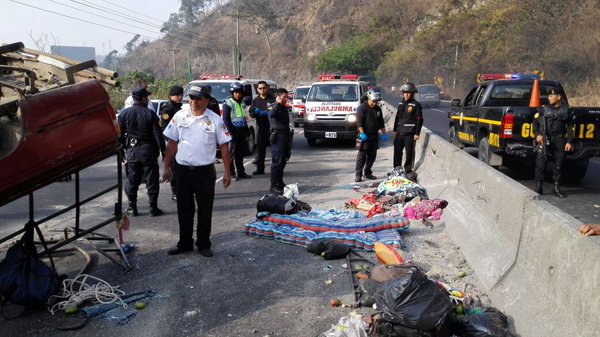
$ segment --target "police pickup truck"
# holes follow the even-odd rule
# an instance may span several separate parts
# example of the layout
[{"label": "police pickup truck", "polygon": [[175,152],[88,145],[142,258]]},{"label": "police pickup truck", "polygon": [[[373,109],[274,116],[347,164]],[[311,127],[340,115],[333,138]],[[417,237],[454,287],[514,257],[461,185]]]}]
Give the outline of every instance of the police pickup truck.
[{"label": "police pickup truck", "polygon": [[[534,79],[518,79],[512,80],[497,80],[483,81],[469,91],[463,100],[456,99],[452,101],[453,108],[448,112],[449,121],[448,140],[459,147],[472,146],[478,147],[478,158],[490,166],[500,166],[506,159],[521,159],[533,164],[534,150],[533,143],[534,135],[532,125],[533,119],[538,108],[529,108]],[[573,151],[566,153],[563,174],[565,179],[572,182],[578,182],[584,177],[591,157],[600,155],[600,108],[571,107],[570,112],[574,130]],[[548,104],[548,92],[554,87],[564,93],[560,82],[551,80],[539,80],[540,101],[541,105]],[[564,101],[568,102],[566,95],[562,95]]]}]

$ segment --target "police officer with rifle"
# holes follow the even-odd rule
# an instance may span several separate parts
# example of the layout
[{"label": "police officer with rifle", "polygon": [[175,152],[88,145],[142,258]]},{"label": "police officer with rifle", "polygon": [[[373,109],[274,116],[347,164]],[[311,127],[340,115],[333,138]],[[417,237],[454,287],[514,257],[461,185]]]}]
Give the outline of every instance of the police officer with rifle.
[{"label": "police officer with rifle", "polygon": [[572,150],[572,141],[573,137],[572,126],[570,122],[569,107],[567,103],[562,100],[562,92],[557,88],[552,88],[549,92],[548,100],[549,104],[544,106],[542,111],[535,114],[533,123],[533,127],[535,138],[535,148],[537,153],[536,160],[535,176],[537,193],[543,194],[543,186],[545,167],[547,162],[553,159],[553,193],[560,198],[566,198],[565,194],[560,189],[560,184],[562,165],[565,153]]}]

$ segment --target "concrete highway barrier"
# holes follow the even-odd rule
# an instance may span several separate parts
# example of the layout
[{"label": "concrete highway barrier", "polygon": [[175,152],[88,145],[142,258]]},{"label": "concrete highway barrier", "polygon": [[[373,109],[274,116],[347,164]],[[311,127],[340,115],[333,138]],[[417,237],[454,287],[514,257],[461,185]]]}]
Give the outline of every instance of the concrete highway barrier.
[{"label": "concrete highway barrier", "polygon": [[420,182],[427,190],[430,198],[442,198],[449,202],[442,218],[449,234],[462,251],[496,307],[512,317],[517,331],[521,337],[576,336],[585,337],[600,336],[600,237],[582,237],[577,231],[579,221],[539,198],[537,194],[468,154],[423,127],[420,140],[417,144],[416,162],[420,164],[417,170]]}]

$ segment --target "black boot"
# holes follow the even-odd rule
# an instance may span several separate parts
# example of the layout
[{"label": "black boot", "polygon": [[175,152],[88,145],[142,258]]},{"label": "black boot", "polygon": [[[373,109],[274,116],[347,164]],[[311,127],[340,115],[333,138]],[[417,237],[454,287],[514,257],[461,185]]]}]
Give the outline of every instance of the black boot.
[{"label": "black boot", "polygon": [[139,215],[137,208],[137,202],[135,201],[129,201],[129,205],[127,209],[126,210],[126,214],[130,216],[134,216],[134,217]]},{"label": "black boot", "polygon": [[163,214],[163,211],[157,207],[157,205],[158,204],[150,202],[149,216],[152,217],[159,216]]},{"label": "black boot", "polygon": [[543,181],[537,181],[536,184],[535,192],[541,195],[543,194]]},{"label": "black boot", "polygon": [[553,190],[553,194],[560,198],[566,198],[566,195],[562,193],[561,189],[560,191],[560,186],[558,182],[555,182],[554,185]]}]

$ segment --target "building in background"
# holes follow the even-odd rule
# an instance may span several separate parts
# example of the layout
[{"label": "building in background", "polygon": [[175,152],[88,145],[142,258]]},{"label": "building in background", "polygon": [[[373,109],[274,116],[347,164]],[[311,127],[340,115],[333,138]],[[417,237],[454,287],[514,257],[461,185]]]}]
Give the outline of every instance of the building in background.
[{"label": "building in background", "polygon": [[77,61],[82,62],[90,60],[96,60],[95,47],[71,46],[54,46],[54,44],[51,48],[51,53],[69,58]]}]

